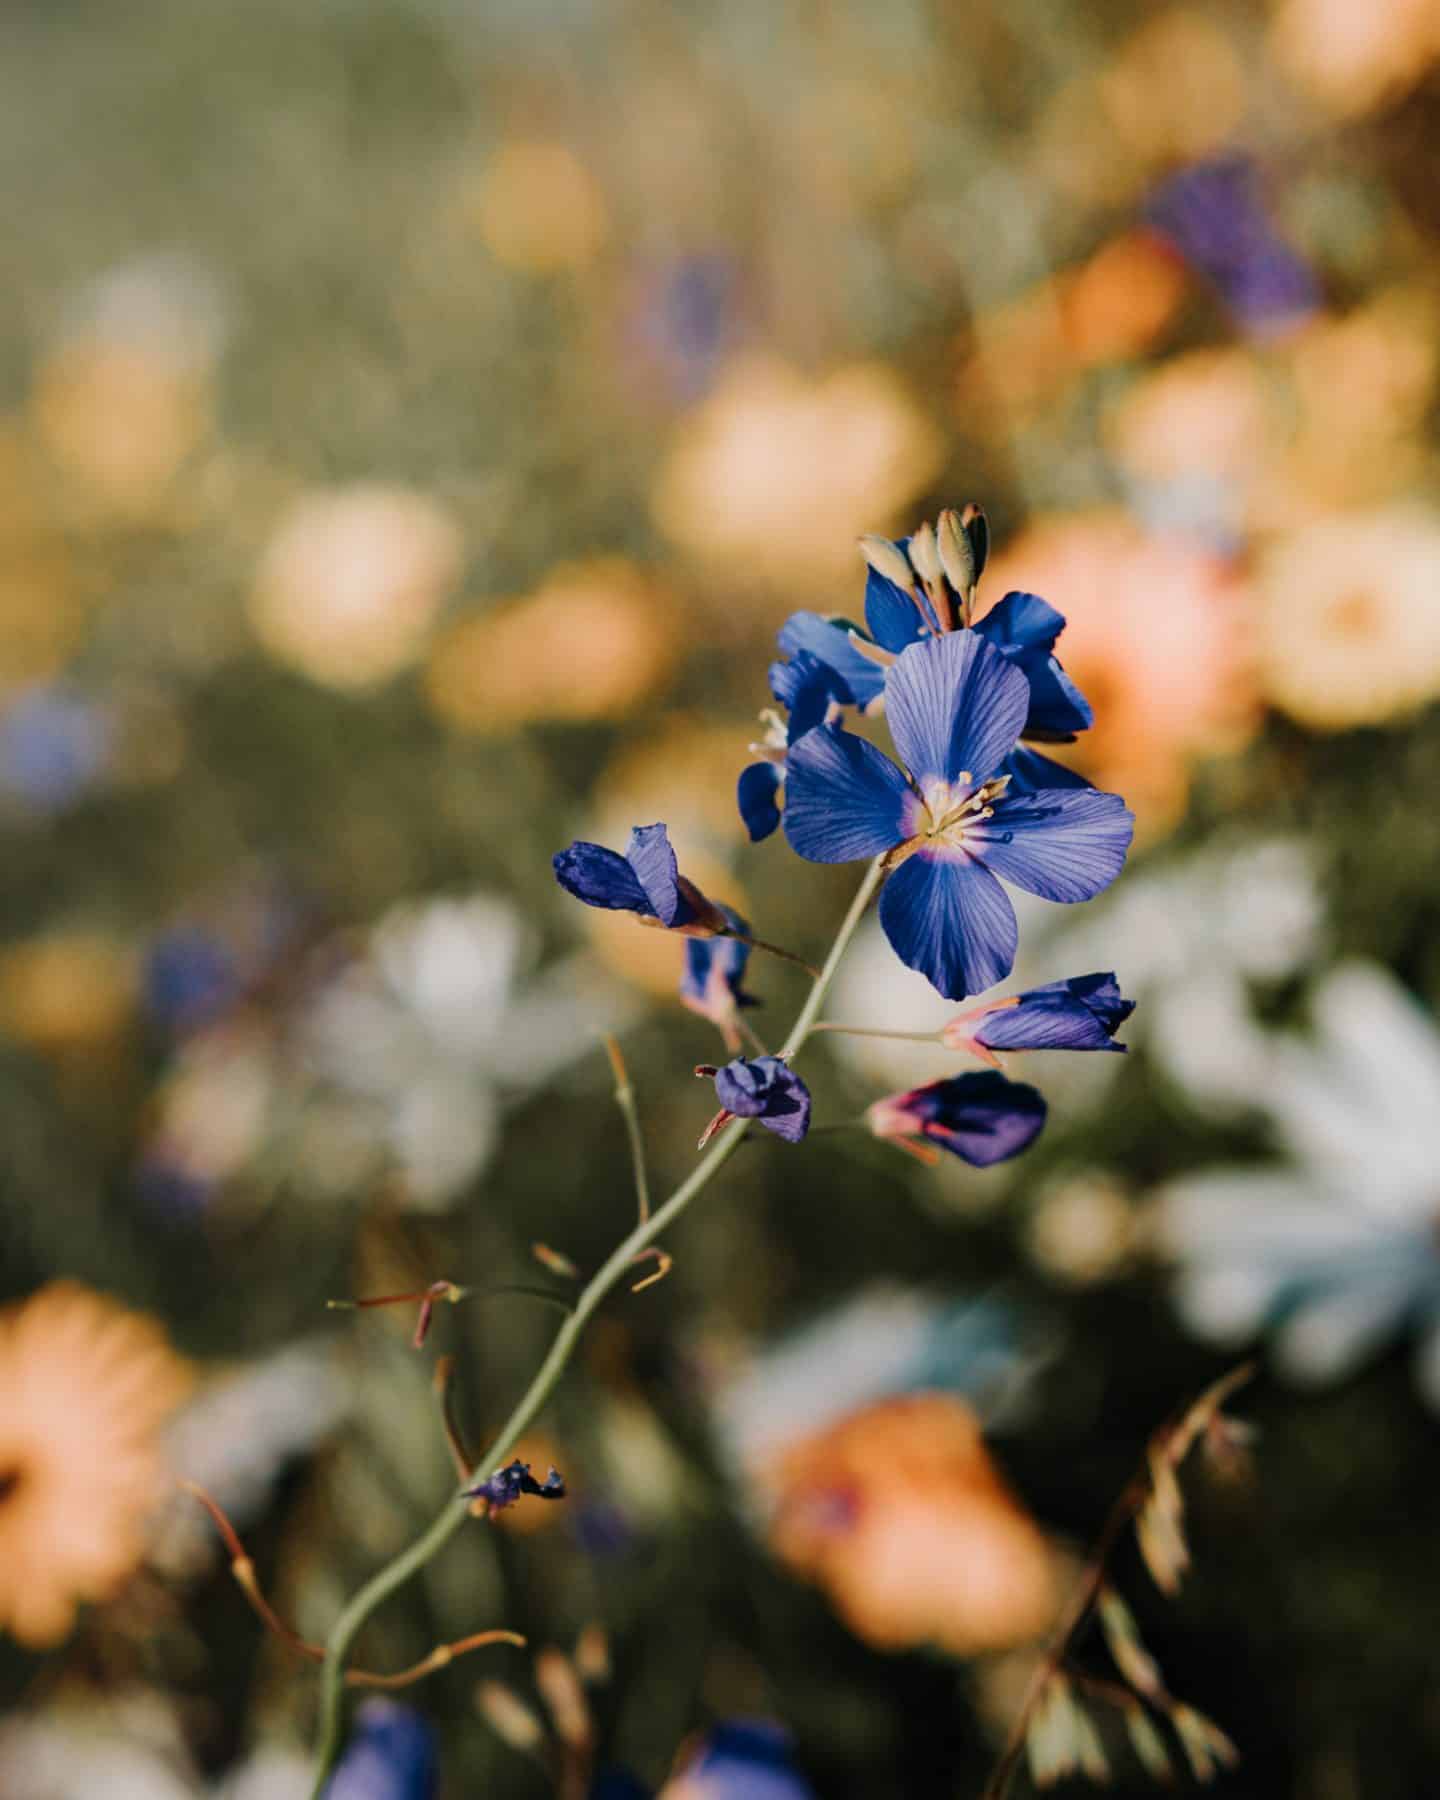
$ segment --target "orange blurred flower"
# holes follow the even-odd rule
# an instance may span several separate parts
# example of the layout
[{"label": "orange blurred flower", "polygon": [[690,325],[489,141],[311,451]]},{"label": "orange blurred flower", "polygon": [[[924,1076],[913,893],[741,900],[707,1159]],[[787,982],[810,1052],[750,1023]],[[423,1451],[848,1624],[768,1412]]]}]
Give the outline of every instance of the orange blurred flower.
[{"label": "orange blurred flower", "polygon": [[1058,1603],[1054,1552],[1008,1488],[987,1453],[976,1414],[956,1397],[935,1393],[884,1399],[797,1443],[779,1459],[774,1476],[779,1502],[770,1530],[773,1548],[795,1571],[821,1585],[855,1634],[882,1649],[927,1644],[964,1656],[1011,1647],[1043,1633]]},{"label": "orange blurred flower", "polygon": [[0,1313],[0,1626],[29,1648],[55,1645],[70,1631],[79,1604],[108,1598],[135,1568],[145,1548],[145,1523],[162,1481],[159,1429],[189,1388],[189,1373],[155,1322],[73,1282],[57,1282]]},{"label": "orange blurred flower", "polygon": [[1278,66],[1326,109],[1342,117],[1358,115],[1402,96],[1440,55],[1440,9],[1433,0],[1370,0],[1359,6],[1352,0],[1282,0],[1271,26],[1269,50]]},{"label": "orange blurred flower", "polygon": [[454,625],[435,644],[427,674],[432,707],[448,723],[467,732],[502,733],[526,722],[541,720],[579,722],[621,717],[647,699],[667,677],[677,648],[677,604],[626,559],[615,557],[563,564],[552,571],[534,594]]},{"label": "orange blurred flower", "polygon": [[972,326],[973,350],[961,363],[957,384],[957,406],[968,421],[987,407],[1021,415],[1046,401],[1082,370],[1134,357],[1148,348],[1171,321],[1185,297],[1189,278],[1180,260],[1156,238],[1138,230],[1110,239],[1085,263],[1053,275],[1008,303],[978,314]]},{"label": "orange blurred flower", "polygon": [[1122,793],[1136,812],[1139,831],[1154,836],[1171,827],[1186,803],[1191,762],[1204,753],[1236,749],[1249,739],[1258,721],[1244,615],[1245,588],[1228,561],[1193,540],[1147,533],[1121,510],[1100,510],[1042,519],[1011,542],[986,573],[985,588],[993,599],[1014,588],[1041,594],[1065,614],[1068,624],[1059,648],[1065,666],[1095,707],[1097,725],[1061,755],[1104,788]]}]

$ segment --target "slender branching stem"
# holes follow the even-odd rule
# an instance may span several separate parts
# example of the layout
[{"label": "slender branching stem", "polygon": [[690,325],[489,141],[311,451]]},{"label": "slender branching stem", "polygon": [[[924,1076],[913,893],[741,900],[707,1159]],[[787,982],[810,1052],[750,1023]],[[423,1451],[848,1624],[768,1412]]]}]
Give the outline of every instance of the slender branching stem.
[{"label": "slender branching stem", "polygon": [[[746,1138],[745,1120],[733,1120],[722,1128],[710,1149],[662,1205],[639,1221],[580,1292],[573,1312],[560,1327],[535,1376],[475,1468],[484,1470],[500,1464],[538,1417],[553,1394],[591,1317],[640,1256],[659,1239],[722,1169]],[[342,1739],[346,1660],[356,1637],[373,1611],[435,1556],[470,1517],[470,1497],[461,1486],[422,1535],[364,1584],[344,1607],[327,1639],[321,1674],[320,1713],[312,1800],[321,1800]],[[779,1055],[788,1061],[798,1054],[813,1030],[843,957],[885,874],[883,859],[876,858],[865,875]]]},{"label": "slender branching stem", "polygon": [[813,1026],[815,1031],[837,1033],[843,1035],[935,1044],[942,1041],[940,1031],[912,1031],[856,1026],[841,1023],[821,1022]]},{"label": "slender branching stem", "polygon": [[634,1091],[619,1043],[613,1034],[605,1033],[603,1042],[615,1079],[614,1098],[624,1120],[630,1149],[639,1223],[644,1224],[650,1216],[650,1194],[645,1150]]}]

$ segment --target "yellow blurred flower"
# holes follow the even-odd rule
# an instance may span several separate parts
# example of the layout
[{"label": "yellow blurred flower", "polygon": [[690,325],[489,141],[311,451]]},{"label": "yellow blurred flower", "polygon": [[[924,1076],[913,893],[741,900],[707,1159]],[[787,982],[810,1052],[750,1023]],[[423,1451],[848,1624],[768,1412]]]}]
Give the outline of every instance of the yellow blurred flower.
[{"label": "yellow blurred flower", "polygon": [[189,1374],[157,1323],[73,1282],[58,1282],[0,1313],[0,1626],[28,1647],[41,1648],[60,1642],[72,1627],[78,1604],[107,1599],[137,1566],[145,1546],[145,1525],[162,1483],[159,1430],[189,1389]]},{"label": "yellow blurred flower", "polygon": [[1232,33],[1197,7],[1184,4],[1150,10],[1144,21],[1094,73],[1086,72],[1060,87],[1041,114],[1030,140],[1036,176],[1048,186],[1092,205],[1120,205],[1138,193],[1159,168],[1196,159],[1231,138],[1247,104],[1246,74]]},{"label": "yellow blurred flower", "polygon": [[773,1475],[778,1506],[771,1527],[771,1544],[782,1561],[823,1588],[855,1634],[882,1649],[930,1644],[961,1657],[1004,1649],[1038,1636],[1053,1619],[1058,1596],[1056,1558],[1033,1520],[1024,1512],[988,1456],[976,1415],[962,1400],[937,1392],[886,1399],[849,1415],[833,1426],[792,1446],[779,1460]]},{"label": "yellow blurred flower", "polygon": [[808,588],[854,579],[856,536],[884,524],[937,474],[944,452],[938,432],[896,372],[881,362],[852,363],[814,381],[778,359],[751,355],[734,362],[705,401],[680,426],[656,480],[651,506],[658,525],[672,540],[698,555],[743,563],[747,574],[766,576]]},{"label": "yellow blurred flower", "polygon": [[61,1055],[104,1047],[124,1029],[132,1015],[138,984],[134,957],[127,947],[95,931],[59,930],[8,947],[0,953],[0,1021],[13,1036],[41,1051]]},{"label": "yellow blurred flower", "polygon": [[1259,723],[1249,659],[1250,632],[1243,585],[1226,560],[1184,537],[1148,534],[1121,510],[1099,510],[1042,519],[1009,544],[985,575],[985,592],[993,601],[1012,588],[1039,593],[1064,613],[1069,623],[1058,647],[1063,664],[1095,706],[1096,726],[1060,754],[1103,788],[1121,792],[1136,812],[1139,832],[1153,836],[1171,827],[1187,799],[1191,762],[1200,755],[1239,748]]},{"label": "yellow blurred flower", "polygon": [[548,273],[582,266],[592,260],[606,237],[608,224],[604,197],[592,174],[569,147],[555,141],[514,141],[501,145],[485,166],[473,194],[461,200],[488,249],[505,265],[532,273]]},{"label": "yellow blurred flower", "polygon": [[1272,22],[1268,48],[1277,66],[1331,113],[1346,117],[1362,114],[1405,93],[1440,55],[1440,8],[1431,0],[1299,0],[1282,0]]},{"label": "yellow blurred flower", "polygon": [[250,620],[259,639],[273,656],[318,682],[341,689],[362,688],[386,680],[417,658],[438,610],[460,575],[463,546],[460,530],[448,512],[433,497],[376,483],[308,493],[284,516],[263,555],[249,603]]},{"label": "yellow blurred flower", "polygon": [[427,686],[434,711],[459,730],[499,734],[528,722],[549,720],[579,722],[621,717],[652,695],[663,683],[673,663],[678,640],[675,600],[623,558],[601,558],[557,566],[534,594],[462,621],[442,634],[431,651]]},{"label": "yellow blurred flower", "polygon": [[1440,516],[1431,510],[1399,505],[1326,519],[1281,538],[1260,557],[1256,574],[1254,617],[1260,687],[1266,699],[1302,724],[1326,731],[1380,723],[1411,711],[1440,693]]},{"label": "yellow blurred flower", "polygon": [[71,564],[64,542],[47,517],[32,456],[16,430],[0,429],[0,693],[52,676],[64,665],[79,639],[83,624],[83,605],[71,582]]}]

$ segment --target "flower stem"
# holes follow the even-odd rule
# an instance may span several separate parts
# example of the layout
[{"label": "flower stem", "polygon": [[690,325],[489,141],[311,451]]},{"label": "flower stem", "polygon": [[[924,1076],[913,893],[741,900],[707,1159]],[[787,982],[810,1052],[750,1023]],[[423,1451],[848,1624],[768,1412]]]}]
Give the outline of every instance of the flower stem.
[{"label": "flower stem", "polygon": [[[502,1462],[547,1404],[567,1366],[588,1321],[612,1289],[627,1275],[636,1257],[664,1233],[728,1161],[745,1139],[745,1120],[735,1120],[723,1128],[713,1147],[658,1209],[641,1219],[607,1259],[578,1297],[573,1313],[561,1326],[530,1385],[476,1465],[477,1471],[492,1468]],[[430,1561],[470,1517],[470,1498],[461,1486],[422,1535],[364,1584],[344,1607],[326,1641],[322,1675],[313,1800],[321,1800],[342,1741],[345,1661],[356,1637],[374,1609]],[[875,859],[868,870],[779,1055],[788,1060],[800,1051],[812,1031],[849,943],[884,876],[883,860]]]},{"label": "flower stem", "polygon": [[942,1040],[940,1031],[910,1031],[868,1027],[861,1027],[838,1023],[820,1022],[813,1027],[814,1031],[836,1033],[844,1035],[903,1041],[930,1043],[938,1043]]}]

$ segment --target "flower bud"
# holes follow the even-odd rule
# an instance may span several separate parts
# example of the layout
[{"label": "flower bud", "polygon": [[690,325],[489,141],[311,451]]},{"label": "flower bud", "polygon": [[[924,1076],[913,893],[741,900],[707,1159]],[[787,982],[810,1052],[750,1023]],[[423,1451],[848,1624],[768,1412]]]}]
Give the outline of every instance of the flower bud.
[{"label": "flower bud", "polygon": [[937,547],[934,529],[928,522],[923,522],[911,536],[908,551],[910,562],[927,585],[936,585],[943,579],[943,570]]},{"label": "flower bud", "polygon": [[973,589],[977,576],[974,554],[969,537],[961,525],[959,515],[952,509],[946,509],[939,516],[936,534],[938,554],[946,576],[957,594],[963,597]]},{"label": "flower bud", "polygon": [[909,592],[914,582],[914,571],[905,556],[893,542],[877,535],[868,534],[858,539],[861,552],[868,566],[903,590]]}]

